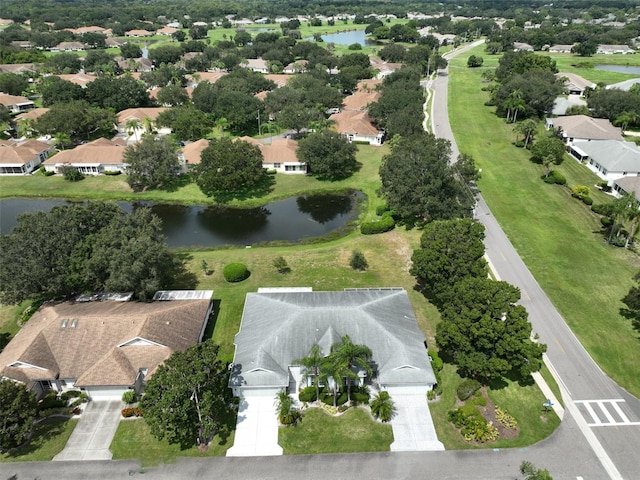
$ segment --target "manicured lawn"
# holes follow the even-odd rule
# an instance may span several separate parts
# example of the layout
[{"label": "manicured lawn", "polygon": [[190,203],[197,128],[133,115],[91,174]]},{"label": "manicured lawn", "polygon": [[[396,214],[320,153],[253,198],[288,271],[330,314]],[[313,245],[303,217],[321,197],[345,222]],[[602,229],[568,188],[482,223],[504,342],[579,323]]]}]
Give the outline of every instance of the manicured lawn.
[{"label": "manicured lawn", "polygon": [[33,437],[30,443],[16,452],[0,454],[0,462],[51,461],[55,455],[61,452],[77,423],[76,419],[52,418],[44,421],[36,425]]},{"label": "manicured lawn", "polygon": [[147,425],[143,419],[121,420],[110,447],[114,460],[123,459],[139,459],[143,466],[148,466],[175,462],[178,457],[224,456],[228,448],[233,445],[234,437],[234,431],[225,441],[216,436],[207,452],[203,454],[195,447],[182,451],[178,445],[171,445],[165,440],[159,441],[152,436]]},{"label": "manicured lawn", "polygon": [[389,451],[390,445],[393,441],[393,435],[391,426],[374,421],[368,412],[362,409],[350,409],[339,417],[333,417],[319,407],[305,410],[302,422],[294,427],[279,427],[279,443],[283,448],[285,454],[315,454]]},{"label": "manicured lawn", "polygon": [[[518,437],[513,439],[499,439],[490,443],[478,445],[465,441],[453,424],[447,421],[447,412],[455,408],[456,396],[456,388],[463,381],[456,372],[454,366],[446,364],[442,372],[443,393],[438,401],[429,403],[429,407],[433,418],[439,440],[444,444],[446,449],[505,448],[509,448],[530,445],[550,435],[560,424],[560,420],[552,410],[545,415],[542,415],[542,404],[546,399],[536,385],[524,386],[511,382],[488,389],[489,396],[494,403],[515,417],[520,428],[520,433]],[[556,382],[551,379],[550,385],[552,389],[557,390]]]},{"label": "manicured lawn", "polygon": [[640,58],[636,55],[612,55],[598,54],[591,57],[579,57],[571,54],[561,53],[553,53],[548,55],[555,60],[559,71],[578,74],[595,83],[603,82],[607,84],[611,84],[637,77],[637,75],[621,73],[595,69],[594,66],[603,64],[610,65],[633,66],[640,66]]},{"label": "manicured lawn", "polygon": [[[529,152],[513,147],[512,126],[495,116],[493,107],[483,106],[489,95],[481,90],[481,69],[467,69],[464,55],[451,62],[449,113],[456,141],[461,152],[471,154],[482,169],[482,178],[478,183],[485,199],[518,252],[581,342],[604,370],[621,385],[636,395],[640,395],[640,358],[637,354],[638,333],[632,329],[630,321],[619,315],[621,300],[632,284],[632,277],[640,267],[640,258],[634,253],[606,245],[601,234],[599,218],[585,205],[571,198],[568,188],[544,184],[540,179],[544,168],[529,161]],[[569,156],[558,169],[567,176],[569,185],[586,184],[592,187],[597,179]],[[596,203],[611,198],[594,191]],[[488,57],[490,65],[498,63],[496,57]],[[468,54],[483,54],[480,47]]]}]

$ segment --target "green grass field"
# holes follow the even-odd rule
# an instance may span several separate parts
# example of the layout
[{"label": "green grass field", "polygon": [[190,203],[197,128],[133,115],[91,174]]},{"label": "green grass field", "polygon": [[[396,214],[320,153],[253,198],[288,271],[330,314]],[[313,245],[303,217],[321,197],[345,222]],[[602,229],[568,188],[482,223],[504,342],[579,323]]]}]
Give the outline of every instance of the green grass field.
[{"label": "green grass field", "polygon": [[44,421],[35,426],[34,434],[30,443],[14,452],[0,454],[0,463],[5,462],[51,461],[55,455],[61,452],[77,423],[76,419],[52,418]]},{"label": "green grass field", "polygon": [[392,426],[382,424],[373,420],[368,412],[362,409],[350,409],[339,417],[333,417],[319,407],[305,410],[302,422],[294,427],[279,427],[279,443],[283,448],[285,454],[349,453],[358,452],[367,452],[388,451],[393,440]]},{"label": "green grass field", "polygon": [[[494,114],[494,108],[483,106],[489,95],[482,91],[481,74],[483,69],[497,66],[497,57],[485,55],[485,67],[478,69],[466,68],[466,54],[451,61],[449,85],[449,114],[456,141],[461,152],[471,154],[482,171],[482,178],[478,184],[487,203],[521,256],[536,278],[582,343],[603,369],[622,386],[636,395],[640,395],[640,358],[637,354],[638,333],[632,329],[630,322],[619,315],[621,300],[632,284],[632,277],[640,267],[640,257],[632,252],[606,245],[600,232],[599,218],[585,205],[572,198],[568,188],[544,184],[540,179],[544,167],[530,162],[528,151],[513,147],[512,126]],[[592,188],[598,178],[567,155],[564,163],[557,169],[567,176],[569,185],[586,184]],[[607,199],[597,191],[593,196],[596,203]],[[484,54],[480,47],[468,54]]]}]

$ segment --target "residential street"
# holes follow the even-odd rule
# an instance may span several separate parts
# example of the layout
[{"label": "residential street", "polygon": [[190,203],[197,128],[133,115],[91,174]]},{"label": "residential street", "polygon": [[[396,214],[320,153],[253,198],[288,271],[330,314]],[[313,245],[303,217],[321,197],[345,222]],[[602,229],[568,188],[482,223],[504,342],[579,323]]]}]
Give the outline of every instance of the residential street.
[{"label": "residential street", "polygon": [[[640,442],[640,401],[627,393],[603,373],[580,344],[526,267],[483,200],[479,198],[476,216],[486,227],[486,246],[489,259],[499,277],[519,287],[522,293],[522,304],[527,308],[535,331],[548,346],[547,356],[551,367],[559,376],[566,413],[561,425],[552,436],[533,446],[519,449],[471,450],[459,451],[266,457],[183,459],[176,464],[143,469],[134,461],[71,462],[0,464],[0,479],[83,479],[128,478],[144,474],[147,479],[205,478],[262,479],[369,479],[462,479],[511,480],[518,478],[518,467],[526,459],[539,467],[548,469],[555,480],[636,479],[640,468],[638,449]],[[432,117],[436,135],[451,140],[456,159],[457,152],[448,120],[446,105],[446,75],[438,75],[433,83],[435,95]]]}]

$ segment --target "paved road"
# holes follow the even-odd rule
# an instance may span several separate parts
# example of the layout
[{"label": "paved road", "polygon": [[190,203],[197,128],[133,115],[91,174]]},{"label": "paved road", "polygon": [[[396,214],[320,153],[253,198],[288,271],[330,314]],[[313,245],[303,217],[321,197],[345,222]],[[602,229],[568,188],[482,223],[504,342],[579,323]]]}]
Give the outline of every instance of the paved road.
[{"label": "paved road", "polygon": [[[611,457],[614,469],[620,472],[620,478],[632,480],[640,477],[640,426],[627,425],[608,400],[625,400],[617,405],[629,422],[640,420],[640,402],[620,388],[601,371],[578,342],[524,265],[486,205],[480,197],[477,215],[487,229],[486,247],[489,257],[500,278],[520,287],[535,330],[549,347],[548,357],[560,377],[568,413],[555,433],[536,445],[521,449],[431,452],[269,457],[192,459],[181,460],[176,464],[142,470],[136,462],[72,462],[0,464],[0,480],[16,475],[18,480],[43,479],[97,479],[128,478],[142,474],[149,479],[212,478],[297,480],[302,477],[313,479],[345,479],[360,478],[457,480],[462,479],[493,480],[512,480],[516,478],[521,460],[528,460],[541,467],[548,468],[555,480],[603,480],[617,477],[603,467]],[[436,98],[434,123],[436,135],[453,140],[446,109],[442,107],[442,76],[435,79]],[[600,420],[603,426],[589,427],[585,418],[590,415],[589,407]],[[587,437],[604,448],[599,456]],[[610,420],[600,406],[605,408],[616,425],[604,426]],[[601,401],[586,406],[585,400]]]}]

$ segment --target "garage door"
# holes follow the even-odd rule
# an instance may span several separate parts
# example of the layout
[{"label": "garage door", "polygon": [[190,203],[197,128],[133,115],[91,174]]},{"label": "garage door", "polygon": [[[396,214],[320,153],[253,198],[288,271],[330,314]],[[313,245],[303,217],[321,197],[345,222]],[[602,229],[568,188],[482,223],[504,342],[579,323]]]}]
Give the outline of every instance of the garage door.
[{"label": "garage door", "polygon": [[92,387],[90,388],[86,388],[85,390],[88,396],[93,400],[121,400],[123,393],[128,389],[120,387]]}]

